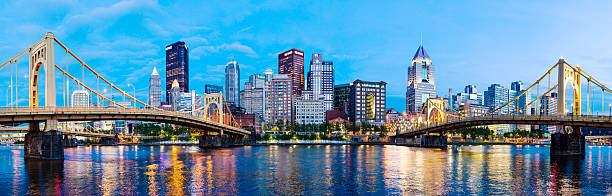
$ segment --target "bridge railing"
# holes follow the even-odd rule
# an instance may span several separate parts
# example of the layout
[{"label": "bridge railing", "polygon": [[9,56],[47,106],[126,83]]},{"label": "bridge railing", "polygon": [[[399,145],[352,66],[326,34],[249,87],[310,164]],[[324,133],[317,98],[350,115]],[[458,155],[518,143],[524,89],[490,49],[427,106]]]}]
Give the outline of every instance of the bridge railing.
[{"label": "bridge railing", "polygon": [[0,107],[0,114],[20,113],[27,112],[89,112],[95,112],[122,113],[143,113],[163,115],[180,117],[190,119],[194,119],[212,124],[221,127],[232,129],[241,128],[239,127],[235,127],[206,119],[203,117],[173,111],[169,111],[161,110],[150,108],[122,108],[107,106],[109,107],[75,107],[53,106],[30,107],[26,106],[22,106],[18,107]]},{"label": "bridge railing", "polygon": [[612,116],[590,115],[498,115],[492,114],[494,115],[473,116],[459,117],[454,117],[448,118],[444,121],[440,122],[436,122],[413,127],[404,131],[400,131],[399,134],[409,133],[414,132],[420,132],[433,128],[452,124],[457,123],[466,123],[480,121],[493,121],[497,120],[504,121],[541,121],[564,122],[574,121],[591,122],[612,122]]}]

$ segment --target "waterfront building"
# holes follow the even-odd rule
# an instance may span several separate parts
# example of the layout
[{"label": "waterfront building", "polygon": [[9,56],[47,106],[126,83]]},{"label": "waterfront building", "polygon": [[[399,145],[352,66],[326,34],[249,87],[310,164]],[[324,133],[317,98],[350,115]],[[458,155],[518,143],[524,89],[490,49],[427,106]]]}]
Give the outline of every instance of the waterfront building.
[{"label": "waterfront building", "polygon": [[154,68],[149,80],[149,99],[148,97],[149,102],[148,104],[154,107],[158,107],[161,106],[162,94],[161,79],[155,67]]},{"label": "waterfront building", "polygon": [[394,120],[397,120],[400,116],[400,115],[395,109],[391,108],[391,109],[386,110],[385,117],[385,122],[389,123],[390,122]]},{"label": "waterfront building", "polygon": [[359,80],[355,80],[354,82],[335,86],[334,105],[346,111],[351,122],[356,123],[366,122],[376,124],[381,124],[385,122],[386,94],[386,82],[371,82]]},{"label": "waterfront building", "polygon": [[178,107],[178,102],[179,94],[181,93],[178,81],[176,80],[175,79],[172,83],[172,84],[169,97],[170,100],[169,105],[170,105],[172,109],[170,110],[175,111],[176,111]]},{"label": "waterfront building", "polygon": [[215,93],[222,93],[223,91],[223,87],[221,86],[209,84],[205,84],[205,92],[206,94]]},{"label": "waterfront building", "polygon": [[179,42],[166,46],[166,101],[170,103],[170,93],[172,86],[174,80],[178,81],[180,92],[189,92],[189,71],[188,50],[187,45],[183,42]]},{"label": "waterfront building", "polygon": [[316,53],[312,54],[312,58],[310,64],[310,70],[307,76],[307,89],[312,92],[315,99],[322,99],[324,102],[324,109],[329,110],[333,109],[334,82],[334,67],[333,62],[329,61],[323,61],[321,54]]},{"label": "waterfront building", "polygon": [[296,49],[291,49],[282,53],[278,54],[278,74],[286,74],[291,79],[292,83],[292,95],[300,96],[304,88],[304,52]]},{"label": "waterfront building", "polygon": [[435,69],[430,58],[422,45],[420,45],[412,60],[411,64],[408,68],[408,83],[406,95],[406,109],[407,113],[411,114],[415,114],[420,112],[422,106],[428,98],[433,98],[437,97],[435,86],[435,76],[434,78]]},{"label": "waterfront building", "polygon": [[301,124],[319,124],[324,122],[325,118],[325,110],[322,99],[306,99],[302,98],[295,101],[295,122]]},{"label": "waterfront building", "polygon": [[485,114],[489,111],[489,107],[483,105],[477,104],[463,104],[458,108],[464,115],[471,116],[480,116]]},{"label": "waterfront building", "polygon": [[347,84],[343,84],[335,85],[334,88],[334,110],[344,111],[345,113],[349,111],[348,110],[350,99],[352,86],[348,82]]},{"label": "waterfront building", "polygon": [[232,105],[233,104],[239,106],[240,106],[240,72],[238,63],[236,61],[232,61],[228,63],[227,64],[225,70],[225,101],[226,99],[228,105]]},{"label": "waterfront building", "polygon": [[83,89],[79,90],[76,90],[72,93],[70,102],[72,107],[90,107],[91,103],[91,98],[89,92]]},{"label": "waterfront building", "polygon": [[240,104],[245,110],[246,114],[258,114],[259,116],[263,116],[265,112],[265,91],[264,93],[265,87],[266,77],[262,75],[258,74],[254,74],[249,77],[249,81],[244,84],[244,89],[240,91],[240,99],[241,103]]},{"label": "waterfront building", "polygon": [[294,96],[292,92],[292,79],[286,74],[282,74],[270,75],[266,74],[266,78],[270,78],[266,82],[265,90],[266,102],[266,110],[264,119],[266,123],[274,123],[280,121],[284,123],[288,123],[293,122],[294,118],[293,112]]}]

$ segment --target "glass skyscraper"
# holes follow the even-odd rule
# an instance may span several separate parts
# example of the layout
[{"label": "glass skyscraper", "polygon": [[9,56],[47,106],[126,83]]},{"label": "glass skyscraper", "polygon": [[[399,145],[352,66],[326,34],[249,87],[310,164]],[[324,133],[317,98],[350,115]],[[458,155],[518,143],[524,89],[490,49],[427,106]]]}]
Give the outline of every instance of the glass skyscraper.
[{"label": "glass skyscraper", "polygon": [[235,61],[231,61],[226,65],[225,72],[225,99],[229,107],[230,104],[231,105],[240,106],[240,72],[238,63]]},{"label": "glass skyscraper", "polygon": [[412,60],[412,64],[408,68],[408,83],[406,95],[406,112],[410,114],[415,114],[420,112],[423,104],[429,98],[433,98],[437,97],[435,86],[435,78],[434,76],[435,70],[431,60],[422,45],[420,45]]},{"label": "glass skyscraper", "polygon": [[185,43],[179,41],[166,47],[166,101],[170,103],[170,91],[172,87],[172,81],[177,80],[181,92],[189,92],[189,76],[188,49]]},{"label": "glass skyscraper", "polygon": [[149,84],[149,96],[148,98],[149,102],[148,104],[154,107],[159,107],[161,104],[162,94],[161,81],[160,76],[157,71],[155,67],[154,67],[153,71],[150,77]]}]

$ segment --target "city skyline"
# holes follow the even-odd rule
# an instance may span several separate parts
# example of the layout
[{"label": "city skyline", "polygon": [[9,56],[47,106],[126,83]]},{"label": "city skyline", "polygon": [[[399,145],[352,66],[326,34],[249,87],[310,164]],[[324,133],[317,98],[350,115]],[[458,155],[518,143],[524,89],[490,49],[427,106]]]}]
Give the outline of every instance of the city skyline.
[{"label": "city skyline", "polygon": [[[368,5],[333,5],[346,6],[354,12],[369,12],[380,17],[365,21],[369,26],[363,27],[357,23],[363,16],[351,15],[342,18],[341,13],[319,16],[301,16],[298,20],[306,26],[318,25],[329,26],[340,23],[353,31],[340,35],[341,30],[328,30],[329,35],[298,29],[296,34],[285,34],[289,30],[295,31],[302,24],[285,22],[271,27],[261,25],[264,16],[271,15],[285,21],[293,15],[287,13],[298,8],[301,2],[283,7],[265,4],[234,15],[229,19],[219,22],[213,21],[227,15],[228,10],[214,11],[208,16],[197,15],[193,10],[185,8],[186,15],[205,21],[201,23],[179,18],[176,24],[172,24],[162,17],[172,13],[170,8],[183,7],[150,1],[130,1],[84,4],[66,1],[58,3],[63,8],[56,10],[41,3],[31,8],[41,12],[20,14],[24,19],[1,18],[4,31],[0,31],[1,36],[20,38],[3,40],[4,47],[0,49],[0,55],[12,56],[48,31],[52,31],[77,51],[84,60],[126,90],[128,83],[135,83],[138,100],[148,100],[148,77],[154,67],[164,67],[164,46],[183,40],[190,49],[191,79],[193,83],[222,84],[223,78],[222,69],[225,63],[233,58],[242,63],[240,87],[251,74],[259,73],[268,68],[276,69],[276,54],[294,47],[305,52],[304,56],[309,56],[313,53],[321,53],[334,62],[336,69],[336,85],[359,79],[373,81],[385,80],[388,84],[388,108],[405,111],[406,70],[410,58],[418,46],[419,34],[423,32],[423,43],[436,66],[436,86],[438,95],[446,97],[448,88],[453,88],[453,94],[461,92],[464,86],[474,84],[481,90],[496,82],[507,88],[514,81],[523,80],[528,87],[537,75],[556,62],[559,56],[565,56],[570,63],[578,64],[606,84],[610,84],[612,74],[609,68],[610,51],[603,43],[611,42],[607,36],[575,36],[583,34],[571,30],[550,32],[555,28],[568,27],[603,35],[610,33],[610,29],[591,25],[602,21],[579,20],[579,17],[600,20],[606,20],[596,16],[605,14],[605,6],[592,7],[588,4],[569,5],[564,3],[549,5],[528,3],[526,7],[510,7],[525,12],[526,16],[522,17],[503,11],[499,13],[486,10],[462,17],[475,20],[448,21],[435,18],[462,13],[459,9],[471,7],[478,3],[471,2],[464,5],[441,5],[408,3],[397,5],[387,5],[392,17],[422,18],[416,22],[420,28],[412,28],[411,23],[401,24],[394,20],[384,23],[398,28],[383,28],[375,23],[390,19],[383,15],[384,5],[372,10],[364,10]],[[545,10],[568,10],[579,8],[591,10],[588,16],[580,16],[570,19],[551,11],[541,12],[543,6],[552,7]],[[23,4],[7,2],[5,8],[8,14],[25,9]],[[422,6],[424,11],[403,15],[399,11],[411,6]],[[20,105],[26,104],[25,80],[20,78]],[[503,4],[481,2],[478,7],[492,9],[507,6]],[[199,93],[204,92],[204,85],[190,87]],[[25,75],[25,63],[21,62],[20,75]],[[151,11],[160,15],[136,14],[144,11]],[[9,82],[4,78],[0,83],[5,89]],[[451,12],[444,14],[431,10],[446,10]],[[59,53],[56,61],[65,62]],[[313,10],[295,12],[304,15]],[[316,21],[322,17],[331,17],[325,21]],[[7,78],[8,73],[0,73],[0,77]],[[280,32],[270,33],[271,29],[280,29]],[[459,32],[452,35],[446,35],[450,31]],[[270,40],[275,36],[285,39]],[[594,99],[593,104],[597,105],[598,99]],[[458,10],[447,10],[454,6]],[[276,10],[271,13],[262,10]],[[72,66],[77,62],[67,62]],[[17,28],[8,28],[17,24]],[[425,14],[430,10],[432,15]],[[272,35],[262,35],[267,32]]]}]

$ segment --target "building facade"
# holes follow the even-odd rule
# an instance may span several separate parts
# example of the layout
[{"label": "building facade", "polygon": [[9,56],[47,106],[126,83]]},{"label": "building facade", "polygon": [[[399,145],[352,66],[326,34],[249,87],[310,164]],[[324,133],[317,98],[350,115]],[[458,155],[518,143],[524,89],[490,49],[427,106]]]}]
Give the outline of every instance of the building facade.
[{"label": "building facade", "polygon": [[422,106],[428,98],[433,98],[437,97],[435,85],[435,78],[434,76],[435,70],[431,60],[422,45],[418,49],[412,60],[411,64],[408,68],[408,83],[406,95],[406,109],[407,113],[411,114],[415,114],[420,112]]},{"label": "building facade", "polygon": [[235,105],[239,107],[240,105],[240,72],[238,63],[235,61],[231,61],[226,65],[225,72],[225,101],[226,99],[228,105]]},{"label": "building facade", "polygon": [[196,101],[202,96],[196,94],[195,90],[191,90],[190,92],[183,93],[179,93],[176,101],[177,105],[176,109],[178,110],[189,111],[195,111],[196,109],[201,107],[201,101],[199,102]]},{"label": "building facade", "polygon": [[372,82],[356,80],[354,82],[342,85],[337,85],[335,88],[334,101],[335,101],[334,105],[340,107],[340,108],[345,107],[350,121],[354,123],[359,123],[364,122],[376,124],[381,124],[385,122],[386,100],[386,82]]},{"label": "building facade", "polygon": [[454,109],[459,109],[464,105],[468,104],[473,105],[484,105],[484,95],[481,93],[479,93],[474,85],[467,85],[464,90],[464,92],[458,93],[457,94],[452,96],[451,103]]},{"label": "building facade", "polygon": [[266,82],[266,77],[262,75],[258,74],[254,74],[249,77],[249,81],[244,84],[244,89],[240,91],[240,97],[241,105],[245,110],[246,114],[257,114],[260,116],[264,116],[265,110],[265,91],[264,93]]},{"label": "building facade", "polygon": [[205,92],[206,94],[215,93],[222,93],[223,91],[223,87],[221,86],[209,84],[205,84]]},{"label": "building facade", "polygon": [[286,74],[275,74],[277,75],[267,76],[265,77],[270,79],[266,83],[265,91],[266,101],[266,109],[264,118],[266,123],[272,123],[279,122],[287,123],[294,122],[293,108],[294,100],[294,96],[292,92],[292,79]]},{"label": "building facade", "polygon": [[70,105],[73,107],[90,107],[91,103],[91,98],[89,92],[85,90],[81,89],[82,90],[75,90],[71,95]]},{"label": "building facade", "polygon": [[154,107],[158,107],[161,105],[162,95],[161,79],[155,67],[154,67],[153,71],[150,77],[149,84],[149,96],[148,98],[149,102],[148,104]]},{"label": "building facade", "polygon": [[319,124],[325,122],[325,110],[322,99],[297,99],[295,102],[295,122],[301,124]]},{"label": "building facade", "polygon": [[[504,105],[516,97],[516,91],[508,89],[504,87],[499,84],[492,84],[484,93],[484,98],[485,106],[487,106],[490,112],[491,112],[499,108],[501,108],[492,114],[497,114],[504,115],[513,113],[516,109],[516,105],[512,104]],[[517,129],[517,125],[500,124],[502,125],[489,125],[489,128],[498,132],[496,133],[502,133],[510,131]],[[504,106],[503,108],[500,107]]]},{"label": "building facade", "polygon": [[317,99],[322,99],[323,101],[325,111],[333,109],[334,95],[334,67],[333,62],[329,61],[322,61],[322,54],[314,53],[312,57],[310,64],[310,70],[307,76],[307,89],[313,93],[313,96]]},{"label": "building facade", "polygon": [[169,96],[173,81],[177,80],[180,88],[180,92],[189,92],[189,71],[188,50],[187,45],[183,42],[176,42],[176,43],[166,46],[166,101],[170,102]]},{"label": "building facade", "polygon": [[304,90],[304,52],[296,49],[291,49],[278,55],[278,74],[286,74],[292,81],[292,93],[297,96],[300,96],[302,91]]},{"label": "building facade", "polygon": [[177,80],[173,80],[172,84],[169,97],[170,101],[169,104],[171,108],[171,111],[177,111],[178,107],[178,102],[181,91]]}]

